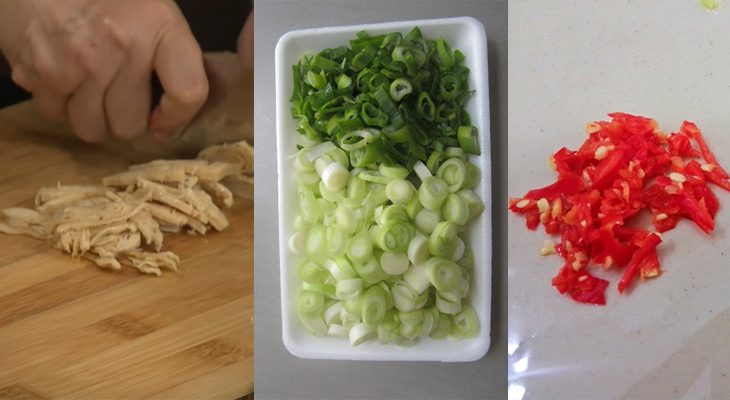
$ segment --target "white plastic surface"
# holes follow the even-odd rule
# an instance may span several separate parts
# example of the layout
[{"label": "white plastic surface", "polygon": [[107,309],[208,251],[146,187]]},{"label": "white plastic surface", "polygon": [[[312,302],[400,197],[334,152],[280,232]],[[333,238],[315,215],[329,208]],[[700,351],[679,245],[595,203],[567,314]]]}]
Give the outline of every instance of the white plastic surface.
[{"label": "white plastic surface", "polygon": [[[396,22],[293,31],[282,36],[277,45],[275,58],[276,72],[277,151],[279,207],[279,241],[281,280],[282,328],[283,341],[287,349],[294,355],[301,358],[324,359],[431,361],[458,362],[474,361],[484,356],[489,347],[491,299],[491,181],[487,60],[487,45],[484,27],[474,17]],[[412,347],[407,348],[394,345],[381,345],[375,340],[352,348],[347,340],[331,337],[315,337],[305,330],[296,316],[296,301],[300,283],[295,269],[299,259],[286,245],[293,231],[293,220],[297,212],[296,197],[296,183],[294,178],[293,163],[289,156],[296,152],[297,123],[291,116],[289,99],[292,89],[292,67],[304,54],[315,53],[326,48],[344,45],[360,31],[365,30],[372,34],[377,34],[398,31],[405,34],[415,26],[419,27],[426,38],[444,37],[453,49],[460,49],[466,56],[465,64],[470,68],[470,88],[476,91],[467,105],[474,126],[478,127],[482,157],[472,157],[471,161],[480,166],[483,181],[474,189],[487,206],[480,219],[472,223],[466,237],[474,250],[475,264],[473,282],[468,300],[479,316],[480,330],[478,337],[464,340],[436,340],[424,338]]]},{"label": "white plastic surface", "polygon": [[[546,236],[543,230],[527,231],[524,218],[511,213],[508,218],[509,284],[509,399],[730,399],[730,349],[727,336],[730,332],[729,259],[730,194],[712,185],[720,203],[714,234],[706,235],[689,221],[681,221],[676,229],[664,233],[658,252],[663,272],[658,278],[638,283],[620,296],[616,287],[622,271],[606,271],[599,276],[609,280],[605,307],[579,304],[557,293],[550,281],[563,263],[559,256],[541,257],[538,253]],[[509,164],[508,168],[509,196],[522,196],[527,190],[553,183],[556,173],[547,164],[547,156],[563,146],[575,149],[585,140],[584,123],[605,119],[608,112],[621,111],[654,117],[666,133],[678,129],[684,118],[696,122],[721,164],[730,168],[730,114],[727,107],[730,96],[730,2],[726,1],[717,14],[704,10],[698,0],[616,0],[608,1],[558,0],[509,2]]]}]

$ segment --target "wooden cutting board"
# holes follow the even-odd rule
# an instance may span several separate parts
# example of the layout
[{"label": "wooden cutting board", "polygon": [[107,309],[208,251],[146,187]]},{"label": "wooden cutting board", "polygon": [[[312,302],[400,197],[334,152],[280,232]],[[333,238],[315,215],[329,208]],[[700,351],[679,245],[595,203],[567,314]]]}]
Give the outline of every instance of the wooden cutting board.
[{"label": "wooden cutting board", "polygon": [[[0,235],[0,399],[234,399],[253,391],[253,203],[239,199],[236,206],[226,212],[232,224],[226,231],[201,237],[180,235],[166,237],[164,247],[181,256],[181,274],[166,273],[161,277],[144,276],[130,268],[119,272],[104,271],[83,260],[75,260],[42,242],[31,238]],[[0,207],[31,206],[38,188],[61,182],[65,184],[99,182],[100,177],[125,169],[128,162],[123,158],[77,141],[36,135],[24,127],[33,125],[34,121],[24,121],[28,104],[0,110]]]}]

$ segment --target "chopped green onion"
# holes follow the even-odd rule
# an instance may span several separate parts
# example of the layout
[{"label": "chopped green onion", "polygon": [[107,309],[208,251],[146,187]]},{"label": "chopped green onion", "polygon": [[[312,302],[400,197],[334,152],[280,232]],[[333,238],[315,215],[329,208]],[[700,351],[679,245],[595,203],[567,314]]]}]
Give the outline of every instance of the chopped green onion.
[{"label": "chopped green onion", "polygon": [[347,191],[347,195],[349,199],[356,200],[363,200],[367,194],[367,182],[364,181],[358,178],[355,174],[351,174],[350,178],[348,182]]},{"label": "chopped green onion", "polygon": [[443,156],[443,152],[438,150],[434,150],[428,158],[426,166],[431,173],[436,173],[440,165],[442,156]]},{"label": "chopped green onion", "polygon": [[417,293],[412,289],[404,282],[400,281],[402,282],[397,282],[391,287],[391,291],[393,298],[395,308],[400,311],[411,311],[415,308]]},{"label": "chopped green onion", "polygon": [[460,266],[467,270],[472,270],[474,267],[474,258],[473,251],[471,247],[465,244],[464,251],[463,255],[457,262]]},{"label": "chopped green onion", "polygon": [[446,220],[460,226],[465,224],[467,221],[469,216],[467,204],[463,197],[457,194],[453,193],[448,195],[441,208],[442,214]]},{"label": "chopped green onion", "polygon": [[436,306],[439,311],[445,314],[454,315],[460,312],[462,308],[461,302],[460,300],[456,301],[450,301],[446,300],[437,294],[436,299]]},{"label": "chopped green onion", "polygon": [[463,185],[466,175],[466,167],[462,159],[456,158],[448,158],[439,168],[436,175],[444,181],[448,186],[449,192],[456,193]]},{"label": "chopped green onion", "polygon": [[435,323],[435,327],[429,335],[429,337],[436,339],[446,338],[451,333],[452,327],[452,323],[450,318],[446,314],[439,313],[438,322]]},{"label": "chopped green onion", "polygon": [[429,335],[433,329],[435,325],[434,314],[428,310],[424,310],[423,316],[423,320],[421,323],[421,328],[420,332],[418,336],[424,337]]},{"label": "chopped green onion", "polygon": [[319,205],[313,193],[309,190],[303,189],[299,189],[299,207],[301,214],[306,222],[309,224],[313,224],[317,222],[320,217],[319,209]]},{"label": "chopped green onion", "polygon": [[391,98],[395,101],[399,101],[405,96],[411,93],[413,88],[409,80],[403,78],[399,78],[392,81],[390,85],[390,94]]},{"label": "chopped green onion", "polygon": [[416,233],[409,243],[407,251],[408,258],[412,264],[419,265],[427,261],[429,254],[428,238],[420,233]]},{"label": "chopped green onion", "polygon": [[303,291],[306,291],[318,293],[326,297],[331,298],[335,298],[335,286],[331,284],[325,283],[310,283],[306,281],[302,283],[302,287]]},{"label": "chopped green onion", "polygon": [[323,181],[319,181],[319,192],[322,197],[329,202],[333,203],[341,200],[344,194],[344,190],[340,190],[336,191],[331,190],[325,185]]},{"label": "chopped green onion", "polygon": [[355,346],[359,345],[364,342],[373,338],[376,333],[376,329],[374,326],[363,323],[358,323],[350,329],[349,334],[350,342],[351,346]]},{"label": "chopped green onion", "polygon": [[419,114],[428,120],[434,120],[435,107],[433,102],[427,92],[421,92],[418,97],[416,105],[416,109]]},{"label": "chopped green onion", "polygon": [[323,282],[326,275],[326,272],[316,263],[310,260],[305,260],[299,265],[298,272],[300,277],[304,282],[315,283],[319,283]]},{"label": "chopped green onion", "polygon": [[450,257],[451,260],[457,262],[462,259],[465,253],[465,244],[463,240],[461,238],[457,237],[455,241],[455,243],[453,251]]},{"label": "chopped green onion", "polygon": [[429,252],[433,255],[439,257],[450,257],[452,253],[458,237],[458,231],[457,227],[454,223],[447,221],[439,222],[430,234],[428,242]]},{"label": "chopped green onion", "polygon": [[394,165],[390,166],[385,164],[380,164],[379,169],[380,173],[384,176],[393,179],[405,179],[409,175],[409,171],[405,168],[398,165]]},{"label": "chopped green onion", "polygon": [[408,257],[406,253],[398,252],[386,252],[381,255],[380,260],[380,264],[383,270],[387,273],[391,275],[399,275],[404,273],[408,269],[409,263]]},{"label": "chopped green onion", "polygon": [[423,293],[431,284],[431,283],[427,276],[425,266],[420,264],[418,265],[411,265],[407,271],[403,275],[404,280],[413,290],[419,294]]},{"label": "chopped green onion", "polygon": [[373,325],[381,323],[384,319],[387,311],[386,295],[382,287],[377,285],[374,285],[367,289],[363,297],[362,310],[362,321],[367,324]]},{"label": "chopped green onion", "polygon": [[404,204],[408,203],[411,199],[415,190],[411,183],[403,179],[394,179],[387,183],[386,188],[386,195],[390,201],[396,204]]},{"label": "chopped green onion", "polygon": [[360,316],[362,313],[362,303],[363,297],[361,293],[355,295],[344,299],[344,306],[346,311],[354,315]]},{"label": "chopped green onion", "polygon": [[461,86],[460,81],[458,77],[454,75],[447,75],[442,77],[439,86],[439,93],[441,97],[446,100],[453,100],[461,93],[460,90]]},{"label": "chopped green onion", "polygon": [[343,300],[358,296],[362,291],[363,287],[363,283],[362,279],[358,278],[351,279],[345,279],[337,281],[335,285],[336,290],[335,295],[338,298]]},{"label": "chopped green onion", "polygon": [[481,180],[481,173],[478,167],[474,164],[470,162],[466,162],[466,176],[462,187],[465,189],[469,189],[473,188],[477,186]]},{"label": "chopped green onion", "polygon": [[431,234],[436,226],[440,221],[441,216],[439,212],[435,210],[431,210],[424,208],[415,215],[414,223],[417,229],[424,234]]},{"label": "chopped green onion", "polygon": [[444,155],[447,159],[454,158],[458,158],[462,160],[462,162],[465,158],[465,153],[463,149],[459,147],[447,147],[444,151]]},{"label": "chopped green onion", "polygon": [[316,89],[321,89],[325,87],[327,80],[324,71],[322,71],[318,74],[317,74],[310,70],[307,74],[306,81],[308,84]]},{"label": "chopped green onion", "polygon": [[429,299],[429,291],[425,291],[417,295],[415,306],[418,309],[424,308]]},{"label": "chopped green onion", "polygon": [[422,181],[421,185],[418,190],[419,199],[424,207],[431,210],[438,210],[449,193],[449,187],[445,181],[437,177],[428,177]]},{"label": "chopped green onion", "polygon": [[310,162],[314,162],[317,159],[323,156],[336,148],[335,144],[331,142],[327,141],[318,144],[314,146],[303,150],[306,157]]},{"label": "chopped green onion", "polygon": [[358,148],[354,150],[350,153],[350,160],[353,166],[358,167],[365,167],[372,164],[377,163],[380,159],[380,154],[377,148],[373,144],[369,144],[365,146]]},{"label": "chopped green onion", "polygon": [[296,171],[295,173],[296,179],[299,184],[305,185],[314,184],[320,181],[320,176],[313,170],[311,171]]},{"label": "chopped green onion", "polygon": [[477,164],[466,161],[466,153],[479,154],[478,134],[465,107],[469,94],[469,69],[460,50],[452,51],[444,39],[428,40],[416,26],[406,36],[396,32],[372,36],[363,30],[347,44],[302,57],[292,69],[291,115],[298,120],[297,141],[300,150],[292,158],[292,173],[299,187],[297,210],[288,244],[292,252],[302,257],[296,268],[301,285],[298,313],[304,329],[315,334],[349,338],[352,346],[371,340],[411,347],[420,337],[449,338],[471,337],[478,332],[477,314],[461,301],[468,295],[474,262],[473,250],[458,236],[468,229],[466,224],[484,212],[484,205],[471,189],[479,185],[482,176]]},{"label": "chopped green onion", "polygon": [[301,255],[305,253],[306,239],[306,233],[299,231],[301,232],[295,232],[291,237],[288,244],[290,249],[293,253],[297,255]]},{"label": "chopped green onion", "polygon": [[326,257],[327,253],[326,232],[326,228],[322,225],[315,225],[310,230],[307,236],[307,240],[305,246],[305,253],[312,259],[318,261],[323,261]]},{"label": "chopped green onion", "polygon": [[322,172],[321,175],[322,180],[327,188],[333,191],[338,191],[344,189],[349,181],[350,175],[346,168],[340,162],[332,162],[325,167]]},{"label": "chopped green onion", "polygon": [[481,153],[479,146],[479,142],[477,129],[473,126],[460,126],[457,131],[457,138],[461,147],[465,152],[477,155],[480,155]]},{"label": "chopped green onion", "polygon": [[413,220],[416,216],[423,208],[417,196],[412,196],[411,199],[406,206],[406,212],[408,216],[409,219]]},{"label": "chopped green onion", "polygon": [[329,325],[341,322],[340,316],[345,304],[341,301],[336,301],[326,308],[324,315],[324,319],[327,325]]},{"label": "chopped green onion", "polygon": [[319,316],[324,309],[324,297],[322,294],[309,291],[302,291],[299,296],[298,307],[298,315],[302,318],[311,318]]},{"label": "chopped green onion", "polygon": [[359,276],[368,284],[372,284],[380,282],[387,278],[389,276],[383,269],[377,259],[373,258],[369,258],[366,262],[362,263],[354,263],[354,268]]},{"label": "chopped green onion", "polygon": [[327,326],[321,316],[316,316],[312,318],[305,318],[299,317],[302,323],[306,330],[316,336],[321,336],[326,335],[328,330]]},{"label": "chopped green onion", "polygon": [[348,337],[349,332],[348,331],[344,326],[337,324],[329,324],[327,333],[329,336],[333,336],[337,337],[344,338]]},{"label": "chopped green onion", "polygon": [[372,182],[382,184],[387,184],[391,179],[391,178],[381,175],[378,171],[364,170],[359,173],[358,176],[360,179],[368,182]]},{"label": "chopped green onion", "polygon": [[409,243],[414,234],[413,226],[408,222],[396,219],[394,219],[389,221],[378,230],[375,242],[383,251],[396,252],[406,251]]},{"label": "chopped green onion", "polygon": [[361,318],[360,314],[355,314],[348,312],[343,303],[343,307],[340,313],[340,319],[344,327],[349,330],[355,325],[361,322]]},{"label": "chopped green onion", "polygon": [[465,189],[458,192],[458,195],[464,199],[466,205],[468,210],[468,221],[472,221],[480,216],[485,209],[484,205],[478,197],[471,189]]},{"label": "chopped green onion", "polygon": [[451,51],[448,45],[443,38],[439,38],[436,43],[437,47],[437,53],[440,63],[445,71],[451,71],[454,66],[454,59]]},{"label": "chopped green onion", "polygon": [[432,285],[440,292],[447,292],[456,288],[460,285],[461,279],[461,268],[451,260],[435,257],[426,262],[425,267],[427,276]]},{"label": "chopped green onion", "polygon": [[341,89],[339,90],[345,89],[351,87],[352,83],[352,79],[348,76],[344,74],[341,74],[337,79],[336,84],[337,82],[337,89]]},{"label": "chopped green onion", "polygon": [[366,146],[372,136],[372,133],[366,130],[355,130],[344,135],[340,140],[340,147],[345,150],[349,151],[357,149]]},{"label": "chopped green onion", "polygon": [[293,224],[293,228],[295,232],[304,232],[308,231],[309,227],[307,223],[305,222],[303,217],[301,215],[297,215],[294,220]]},{"label": "chopped green onion", "polygon": [[370,239],[366,233],[359,233],[352,238],[349,243],[347,251],[347,255],[349,259],[356,263],[363,263],[372,257],[372,243]]},{"label": "chopped green onion", "polygon": [[479,324],[477,316],[474,310],[470,306],[466,305],[463,308],[461,312],[452,317],[452,332],[456,337],[466,338],[473,337],[477,335],[479,328]]},{"label": "chopped green onion", "polygon": [[417,175],[422,182],[428,178],[432,177],[432,174],[428,167],[427,167],[420,161],[419,161],[414,164],[414,171]]},{"label": "chopped green onion", "polygon": [[324,264],[324,266],[337,281],[348,279],[352,279],[357,277],[356,273],[349,262],[344,258],[340,258],[335,261],[331,260],[327,260]]}]

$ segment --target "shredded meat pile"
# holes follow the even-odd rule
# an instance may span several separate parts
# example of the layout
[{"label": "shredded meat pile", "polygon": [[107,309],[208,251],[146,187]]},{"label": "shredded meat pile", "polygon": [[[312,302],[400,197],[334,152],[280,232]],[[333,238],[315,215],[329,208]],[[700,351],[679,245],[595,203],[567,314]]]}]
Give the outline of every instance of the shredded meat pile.
[{"label": "shredded meat pile", "polygon": [[146,274],[162,275],[162,269],[178,271],[180,258],[170,251],[162,251],[164,234],[184,232],[203,235],[212,230],[220,231],[228,227],[229,221],[221,209],[232,207],[235,195],[250,196],[253,186],[253,147],[243,142],[213,146],[203,150],[195,160],[159,160],[132,166],[127,171],[104,178],[101,185],[75,186],[58,186],[40,189],[35,198],[35,208],[10,208],[0,211],[0,232],[15,235],[23,234],[44,240],[74,257],[82,257],[92,260],[98,267],[119,270],[123,264],[131,266]]}]

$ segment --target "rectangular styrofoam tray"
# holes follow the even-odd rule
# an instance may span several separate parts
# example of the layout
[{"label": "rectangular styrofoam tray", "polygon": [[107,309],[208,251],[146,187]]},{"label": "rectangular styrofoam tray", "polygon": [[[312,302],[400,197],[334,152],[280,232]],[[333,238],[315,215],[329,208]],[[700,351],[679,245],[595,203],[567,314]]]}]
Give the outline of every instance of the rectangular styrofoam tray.
[{"label": "rectangular styrofoam tray", "polygon": [[[487,44],[485,30],[481,23],[470,17],[407,21],[302,30],[289,32],[281,37],[277,45],[275,58],[276,78],[277,146],[280,268],[281,280],[282,332],[284,345],[294,355],[301,358],[322,359],[437,361],[451,362],[476,360],[483,357],[489,347],[491,294],[491,181],[489,107],[487,63]],[[292,66],[305,54],[314,54],[326,48],[345,45],[361,30],[376,34],[398,31],[405,34],[415,26],[419,27],[426,38],[443,37],[453,49],[460,49],[466,56],[466,65],[470,68],[469,85],[476,92],[468,102],[467,109],[472,118],[472,124],[478,128],[480,136],[481,157],[472,156],[471,161],[479,165],[483,177],[475,191],[487,206],[480,219],[472,223],[465,237],[474,250],[475,266],[468,300],[479,317],[480,329],[478,337],[464,340],[436,340],[422,337],[416,345],[406,348],[392,344],[382,345],[375,340],[352,348],[346,339],[313,336],[303,328],[297,317],[297,295],[300,285],[296,270],[299,258],[290,251],[287,242],[293,231],[293,221],[297,211],[297,188],[293,171],[293,164],[289,156],[296,152],[298,122],[291,117]]]}]

